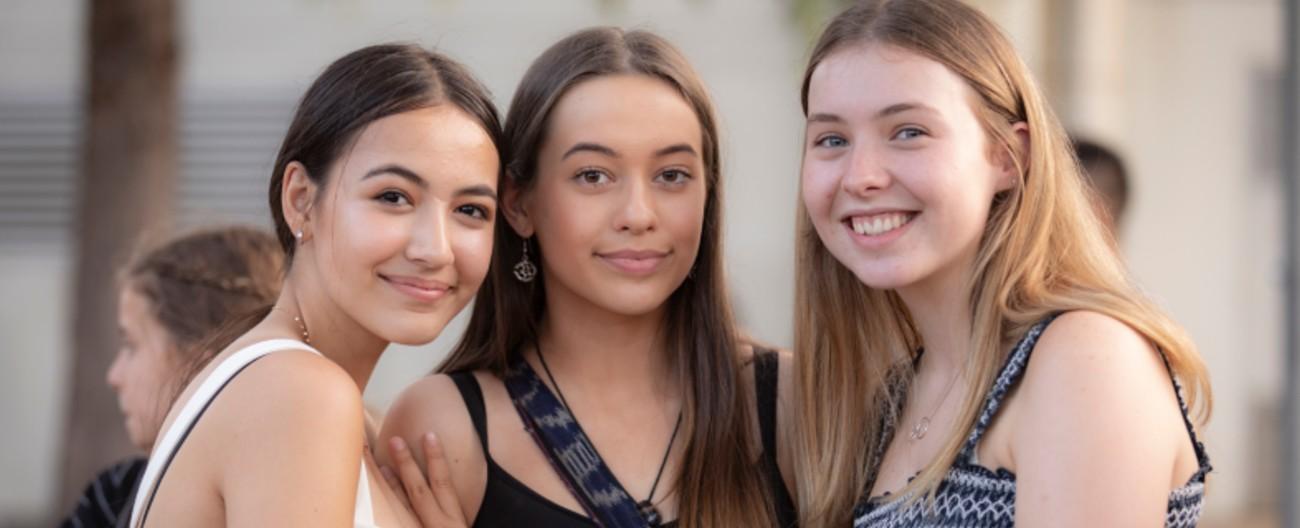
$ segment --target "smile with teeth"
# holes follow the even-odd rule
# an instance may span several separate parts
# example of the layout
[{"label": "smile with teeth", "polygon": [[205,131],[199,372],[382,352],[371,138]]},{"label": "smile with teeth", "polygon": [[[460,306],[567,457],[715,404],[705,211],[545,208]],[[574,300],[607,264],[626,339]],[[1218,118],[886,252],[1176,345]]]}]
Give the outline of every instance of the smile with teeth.
[{"label": "smile with teeth", "polygon": [[897,229],[905,225],[915,217],[917,213],[905,212],[892,212],[872,215],[856,216],[849,218],[850,227],[858,234],[866,236],[877,236]]}]

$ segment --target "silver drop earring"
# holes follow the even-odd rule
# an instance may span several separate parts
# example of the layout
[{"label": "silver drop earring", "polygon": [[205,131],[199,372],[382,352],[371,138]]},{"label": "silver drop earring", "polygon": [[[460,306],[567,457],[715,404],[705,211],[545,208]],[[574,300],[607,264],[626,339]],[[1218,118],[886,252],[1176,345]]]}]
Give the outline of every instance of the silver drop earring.
[{"label": "silver drop earring", "polygon": [[523,243],[523,251],[521,259],[513,268],[513,274],[518,281],[525,283],[530,283],[535,279],[538,270],[534,263],[529,259],[528,241],[526,238]]}]

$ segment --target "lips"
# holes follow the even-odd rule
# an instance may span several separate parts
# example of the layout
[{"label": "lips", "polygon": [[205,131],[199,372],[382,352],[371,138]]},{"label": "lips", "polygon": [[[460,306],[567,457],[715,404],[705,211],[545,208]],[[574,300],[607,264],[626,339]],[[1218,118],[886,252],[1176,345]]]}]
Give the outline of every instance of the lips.
[{"label": "lips", "polygon": [[597,252],[596,256],[616,269],[622,272],[635,275],[643,275],[653,273],[672,252],[640,249],[630,249],[610,252]]},{"label": "lips", "polygon": [[413,277],[379,274],[380,278],[392,286],[398,291],[420,302],[430,303],[439,300],[450,292],[454,288],[444,282]]}]

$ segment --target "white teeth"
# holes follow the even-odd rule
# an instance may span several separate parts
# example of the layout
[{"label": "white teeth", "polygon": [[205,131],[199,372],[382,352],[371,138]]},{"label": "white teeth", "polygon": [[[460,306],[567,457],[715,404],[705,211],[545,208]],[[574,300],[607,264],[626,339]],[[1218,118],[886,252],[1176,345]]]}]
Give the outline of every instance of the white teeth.
[{"label": "white teeth", "polygon": [[854,231],[859,234],[869,236],[875,236],[880,235],[898,228],[909,222],[913,216],[911,213],[903,213],[888,213],[876,215],[869,217],[851,217],[851,224]]}]

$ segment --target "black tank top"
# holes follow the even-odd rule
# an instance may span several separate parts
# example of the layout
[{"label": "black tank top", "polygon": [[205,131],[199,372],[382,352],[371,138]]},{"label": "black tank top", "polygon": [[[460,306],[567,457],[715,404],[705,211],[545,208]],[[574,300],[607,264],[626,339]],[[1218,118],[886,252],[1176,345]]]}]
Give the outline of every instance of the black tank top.
[{"label": "black tank top", "polygon": [[[471,372],[456,372],[450,374],[464,401],[478,436],[487,466],[487,481],[484,496],[473,526],[479,528],[530,526],[555,527],[593,527],[598,526],[585,516],[555,503],[529,488],[498,465],[489,452],[486,410],[481,388]],[[778,521],[781,527],[795,526],[797,518],[792,499],[782,480],[776,458],[776,437],[778,359],[775,352],[756,350],[754,357],[754,368],[757,406],[763,449],[761,460],[762,470],[772,487],[772,497]],[[664,527],[676,527],[678,522],[672,521]]]}]

